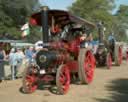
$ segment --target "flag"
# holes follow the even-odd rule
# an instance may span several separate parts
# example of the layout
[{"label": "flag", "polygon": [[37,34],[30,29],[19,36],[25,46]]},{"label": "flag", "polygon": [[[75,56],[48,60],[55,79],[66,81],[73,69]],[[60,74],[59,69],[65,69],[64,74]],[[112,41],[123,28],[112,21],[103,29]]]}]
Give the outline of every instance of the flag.
[{"label": "flag", "polygon": [[27,23],[25,24],[21,27],[22,35],[20,36],[24,37],[30,34],[29,28],[29,24]]}]

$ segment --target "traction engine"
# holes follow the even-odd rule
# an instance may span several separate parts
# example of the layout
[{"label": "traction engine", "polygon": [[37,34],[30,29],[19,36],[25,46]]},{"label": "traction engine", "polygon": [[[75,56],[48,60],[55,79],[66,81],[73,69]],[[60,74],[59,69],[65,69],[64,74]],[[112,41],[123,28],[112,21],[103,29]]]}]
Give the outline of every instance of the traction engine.
[{"label": "traction engine", "polygon": [[102,22],[100,22],[97,27],[98,27],[99,41],[98,48],[96,52],[95,57],[97,60],[97,65],[102,66],[106,65],[108,69],[111,69],[112,65],[112,62],[115,62],[115,65],[120,65],[122,62],[122,51],[121,44],[120,44],[117,42],[116,41],[113,35],[111,35],[109,39],[108,40],[108,41],[105,40],[104,35],[104,26]]},{"label": "traction engine", "polygon": [[[46,7],[44,7],[42,11],[38,13],[33,14],[30,19],[30,23],[34,25],[42,25],[43,33],[43,49],[37,52],[35,60],[36,60],[36,63],[32,63],[27,66],[24,72],[23,79],[23,92],[27,93],[31,93],[35,91],[39,86],[39,83],[43,83],[42,85],[48,84],[55,83],[57,88],[57,92],[60,94],[66,94],[69,89],[71,81],[73,77],[72,75],[75,75],[80,81],[80,83],[88,84],[92,82],[94,75],[95,64],[95,60],[94,55],[93,55],[91,50],[84,47],[81,48],[80,45],[81,44],[80,35],[77,33],[74,37],[74,35],[71,29],[72,28],[70,25],[79,23],[81,24],[85,24],[88,26],[94,27],[95,26],[91,23],[87,22],[73,15],[66,11],[56,10],[50,10]],[[49,26],[51,26],[53,22],[53,18],[54,18],[54,22],[58,22],[61,27],[61,34],[60,32],[56,34],[50,35],[49,32]],[[81,31],[76,29],[74,31]]]}]

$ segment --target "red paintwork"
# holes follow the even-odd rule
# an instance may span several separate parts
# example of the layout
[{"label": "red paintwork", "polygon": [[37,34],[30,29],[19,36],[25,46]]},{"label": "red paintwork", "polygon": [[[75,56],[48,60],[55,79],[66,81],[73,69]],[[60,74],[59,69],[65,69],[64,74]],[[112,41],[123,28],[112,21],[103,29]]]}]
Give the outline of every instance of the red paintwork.
[{"label": "red paintwork", "polygon": [[78,56],[79,52],[79,47],[80,49],[79,45],[80,47],[80,41],[79,37],[73,40],[74,41],[69,42],[69,46],[68,50],[73,53],[74,53],[75,56]]},{"label": "red paintwork", "polygon": [[68,67],[71,73],[72,72],[78,72],[78,62],[74,60],[67,62],[67,64],[66,64]]},{"label": "red paintwork", "polygon": [[58,49],[62,49],[62,48],[67,50],[68,51],[72,53],[74,53],[75,56],[78,56],[79,50],[80,46],[79,48],[80,42],[80,38],[79,37],[71,41],[67,42],[60,41],[56,42],[51,42],[50,44],[51,48],[53,48],[57,50]]},{"label": "red paintwork", "polygon": [[63,63],[61,62],[67,63],[68,67],[69,65],[69,69],[71,72],[75,72],[78,71],[78,62],[76,61],[71,61],[70,58],[70,53],[72,53],[77,59],[79,52],[79,50],[80,46],[79,48],[80,42],[80,41],[79,37],[75,39],[71,41],[70,40],[68,44],[66,41],[66,43],[62,41],[56,42],[54,42],[50,43],[50,46],[55,49],[57,50],[60,49],[65,49],[67,50],[58,53],[57,57],[57,61],[53,63],[59,64]]},{"label": "red paintwork", "polygon": [[28,88],[29,92],[30,93],[34,92],[37,88],[37,84],[35,83],[37,80],[35,76],[33,75],[27,75],[26,78],[26,87]]},{"label": "red paintwork", "polygon": [[69,88],[70,84],[70,73],[69,69],[67,65],[63,65],[65,66],[61,66],[63,67],[61,71],[60,72],[60,76],[59,74],[60,77],[56,80],[59,80],[59,82],[63,92],[63,94],[66,94]]},{"label": "red paintwork", "polygon": [[112,68],[112,57],[110,53],[107,60],[107,68],[110,69]]},{"label": "red paintwork", "polygon": [[126,55],[126,59],[128,62],[128,49],[127,47]]},{"label": "red paintwork", "polygon": [[85,72],[86,78],[85,76],[87,83],[91,83],[93,79],[94,74],[95,64],[95,62],[96,64],[95,59],[92,53],[90,52],[92,51],[88,51],[85,55],[86,59],[85,57],[84,66]]},{"label": "red paintwork", "polygon": [[122,62],[122,50],[120,46],[118,51],[119,51],[118,55],[119,53],[118,58],[119,64],[123,63]]}]

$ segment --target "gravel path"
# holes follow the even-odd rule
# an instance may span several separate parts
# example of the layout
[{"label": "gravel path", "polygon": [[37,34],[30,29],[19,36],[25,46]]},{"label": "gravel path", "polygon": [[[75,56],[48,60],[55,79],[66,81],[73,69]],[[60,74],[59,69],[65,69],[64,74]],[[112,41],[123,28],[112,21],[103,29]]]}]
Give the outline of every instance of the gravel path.
[{"label": "gravel path", "polygon": [[37,90],[35,93],[31,94],[24,94],[20,92],[21,83],[21,79],[16,80],[12,81],[5,81],[1,83],[0,84],[0,102],[128,102],[128,62],[124,61],[122,65],[117,67],[115,66],[110,70],[105,69],[107,68],[96,68],[95,73],[95,77],[93,82],[89,85],[79,85],[71,84],[71,86],[69,92],[65,95],[57,95],[52,93],[48,90]]}]

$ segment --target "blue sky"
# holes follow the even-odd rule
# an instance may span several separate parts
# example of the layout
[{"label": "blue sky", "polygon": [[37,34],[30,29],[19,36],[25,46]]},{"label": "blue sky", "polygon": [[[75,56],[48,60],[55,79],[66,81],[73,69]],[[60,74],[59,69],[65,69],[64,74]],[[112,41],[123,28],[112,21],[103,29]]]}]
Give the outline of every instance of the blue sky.
[{"label": "blue sky", "polygon": [[117,5],[115,9],[114,11],[113,9],[113,13],[115,13],[118,9],[121,3],[122,4],[128,5],[128,0],[116,0],[116,5]]},{"label": "blue sky", "polygon": [[[67,8],[68,7],[72,5],[72,3],[76,0],[39,0],[40,2],[41,3],[46,5],[50,7],[50,9],[61,9],[66,10]],[[116,12],[120,4],[124,4],[128,5],[128,0],[115,0],[117,5],[117,8],[112,12]]]},{"label": "blue sky", "polygon": [[49,6],[50,9],[59,9],[66,10],[68,6],[69,8],[70,4],[71,6],[73,2],[74,1],[76,0],[39,0],[40,2],[41,3],[45,5]]}]

